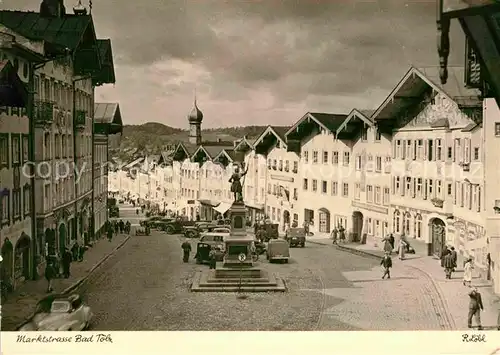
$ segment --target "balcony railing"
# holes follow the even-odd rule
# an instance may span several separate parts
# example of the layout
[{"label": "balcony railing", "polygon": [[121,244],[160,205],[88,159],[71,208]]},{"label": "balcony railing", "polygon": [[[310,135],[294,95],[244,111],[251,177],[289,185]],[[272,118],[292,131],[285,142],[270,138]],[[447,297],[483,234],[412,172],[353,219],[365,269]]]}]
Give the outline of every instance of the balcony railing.
[{"label": "balcony railing", "polygon": [[47,125],[51,124],[54,119],[54,103],[47,101],[37,100],[34,104],[34,119],[36,124]]},{"label": "balcony railing", "polygon": [[82,110],[76,110],[75,121],[75,126],[78,128],[85,128],[86,122],[86,111]]}]

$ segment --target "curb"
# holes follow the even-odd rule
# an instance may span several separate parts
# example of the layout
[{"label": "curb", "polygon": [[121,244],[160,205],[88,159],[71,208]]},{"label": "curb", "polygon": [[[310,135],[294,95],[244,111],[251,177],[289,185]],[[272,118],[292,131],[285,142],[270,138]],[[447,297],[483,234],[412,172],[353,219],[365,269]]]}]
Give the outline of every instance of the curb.
[{"label": "curb", "polygon": [[339,245],[336,245],[336,248],[339,250],[353,254],[367,257],[374,258],[378,260],[380,260],[382,257],[379,255],[366,251],[348,247]]},{"label": "curb", "polygon": [[306,243],[309,243],[319,245],[328,246],[331,244],[326,244],[321,242],[308,240],[306,238]]},{"label": "curb", "polygon": [[[62,291],[61,290],[60,294],[65,294],[69,293],[73,291],[83,284],[92,274],[96,269],[100,267],[103,263],[120,249],[130,240],[131,236],[128,236],[118,245],[109,253],[100,260],[90,269],[88,273],[84,276]],[[26,319],[20,324],[16,327],[16,331],[24,325],[29,322],[29,320],[35,315],[32,312],[27,319]]]}]

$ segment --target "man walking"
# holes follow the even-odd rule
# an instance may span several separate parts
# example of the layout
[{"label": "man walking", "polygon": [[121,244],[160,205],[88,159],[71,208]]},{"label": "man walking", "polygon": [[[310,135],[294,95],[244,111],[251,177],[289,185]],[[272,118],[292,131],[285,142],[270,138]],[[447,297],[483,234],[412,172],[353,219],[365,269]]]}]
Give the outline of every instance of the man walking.
[{"label": "man walking", "polygon": [[338,231],[337,228],[334,228],[332,231],[331,235],[332,235],[333,244],[337,244]]},{"label": "man walking", "polygon": [[183,261],[184,263],[188,263],[191,250],[191,245],[188,241],[184,241],[181,246],[181,247],[183,250]]},{"label": "man walking", "polygon": [[51,261],[48,261],[45,270],[45,277],[47,281],[47,293],[49,293],[53,291],[52,285],[52,281],[56,275],[55,269]]},{"label": "man walking", "polygon": [[387,251],[381,261],[380,265],[384,268],[384,272],[382,278],[384,280],[386,275],[389,280],[390,278],[390,268],[392,268],[392,260],[388,252]]},{"label": "man walking", "polygon": [[457,262],[458,256],[456,251],[454,247],[451,247],[451,254],[453,261],[453,269],[452,271],[454,272],[457,266]]},{"label": "man walking", "polygon": [[62,256],[62,260],[63,274],[65,278],[69,278],[70,274],[70,265],[72,261],[73,257],[73,256],[69,249],[67,248],[65,248],[65,249]]},{"label": "man walking", "polygon": [[216,247],[212,247],[209,253],[209,257],[210,269],[216,269],[216,258],[217,254],[215,248]]},{"label": "man walking", "polygon": [[481,320],[480,313],[484,309],[481,295],[477,289],[478,288],[473,288],[469,293],[470,300],[469,304],[468,323],[468,328],[472,328],[472,318],[474,317],[477,324],[478,330],[482,330]]},{"label": "man walking", "polygon": [[446,256],[444,258],[444,264],[446,279],[451,279],[452,272],[454,268],[454,262],[452,254],[450,250],[448,250],[448,252]]}]

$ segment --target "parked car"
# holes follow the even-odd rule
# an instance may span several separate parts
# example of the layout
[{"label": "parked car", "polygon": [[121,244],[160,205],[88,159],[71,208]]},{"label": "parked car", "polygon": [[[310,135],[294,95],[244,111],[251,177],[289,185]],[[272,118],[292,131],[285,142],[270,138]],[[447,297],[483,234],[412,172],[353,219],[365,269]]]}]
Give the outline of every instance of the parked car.
[{"label": "parked car", "polygon": [[[210,260],[209,254],[211,250],[212,246],[212,244],[208,243],[200,242],[197,244],[197,248],[195,258],[197,264],[201,264],[209,262]],[[222,261],[224,256],[224,254],[222,250],[217,250],[216,253],[216,260],[218,261]]]},{"label": "parked car", "polygon": [[266,254],[266,257],[269,262],[272,262],[277,260],[283,262],[288,263],[290,258],[290,254],[289,245],[287,241],[282,239],[273,239],[268,242]]},{"label": "parked car", "polygon": [[213,229],[213,232],[216,233],[225,233],[230,234],[231,230],[230,228],[226,227],[217,227]]},{"label": "parked car", "polygon": [[159,227],[160,229],[164,231],[168,234],[176,234],[183,233],[184,231],[184,227],[193,226],[194,226],[196,222],[195,221],[191,221],[186,218],[181,217],[177,217],[177,218],[170,220],[166,221],[162,221]]},{"label": "parked car", "polygon": [[200,237],[203,233],[210,232],[212,232],[216,226],[216,225],[211,222],[208,222],[204,221],[202,222],[196,222],[194,226],[184,226],[184,236],[187,238],[196,238]]},{"label": "parked car", "polygon": [[285,240],[289,242],[290,247],[300,246],[301,247],[305,247],[306,236],[305,229],[303,228],[290,228],[287,233]]},{"label": "parked car", "polygon": [[39,301],[36,307],[34,316],[18,330],[21,331],[81,331],[89,328],[93,317],[90,307],[85,305],[81,297],[77,294],[73,294],[69,296],[58,294],[52,294]]}]

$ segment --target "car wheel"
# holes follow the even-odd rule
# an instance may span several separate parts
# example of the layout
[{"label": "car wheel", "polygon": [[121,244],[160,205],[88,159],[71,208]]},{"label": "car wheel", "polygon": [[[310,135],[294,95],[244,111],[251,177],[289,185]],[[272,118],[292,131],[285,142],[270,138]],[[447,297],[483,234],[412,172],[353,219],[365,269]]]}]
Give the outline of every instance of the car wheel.
[{"label": "car wheel", "polygon": [[174,232],[174,228],[171,226],[166,226],[165,230],[167,234],[173,234]]},{"label": "car wheel", "polygon": [[285,259],[284,261],[287,265],[288,263],[288,259]]}]

